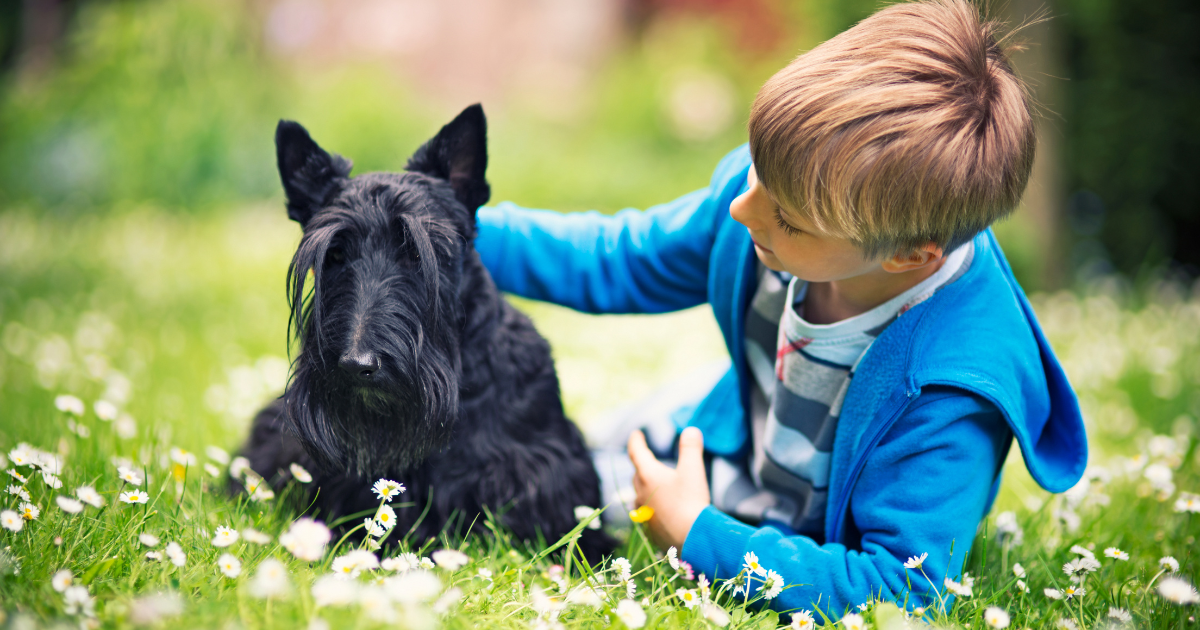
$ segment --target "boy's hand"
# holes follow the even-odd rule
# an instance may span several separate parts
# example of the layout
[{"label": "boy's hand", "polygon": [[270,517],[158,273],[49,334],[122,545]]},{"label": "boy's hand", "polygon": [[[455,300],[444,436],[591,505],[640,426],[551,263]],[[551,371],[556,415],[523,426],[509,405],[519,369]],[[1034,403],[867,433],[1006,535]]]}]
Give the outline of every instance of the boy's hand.
[{"label": "boy's hand", "polygon": [[711,501],[703,459],[703,437],[701,431],[693,426],[682,431],[679,443],[679,455],[677,467],[673,469],[657,460],[648,447],[641,431],[634,431],[626,447],[636,471],[632,481],[636,494],[635,507],[647,505],[654,509],[654,515],[647,524],[652,539],[661,546],[673,546],[681,550],[694,521]]}]

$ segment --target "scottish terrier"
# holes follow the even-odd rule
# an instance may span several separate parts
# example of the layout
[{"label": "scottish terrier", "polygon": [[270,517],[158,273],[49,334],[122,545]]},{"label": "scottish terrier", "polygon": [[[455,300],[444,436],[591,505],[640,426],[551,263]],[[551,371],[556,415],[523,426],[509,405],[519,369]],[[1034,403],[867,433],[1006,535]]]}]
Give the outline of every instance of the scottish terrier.
[{"label": "scottish terrier", "polygon": [[[325,520],[375,509],[379,502],[370,489],[372,479],[386,476],[408,486],[396,519],[400,536],[411,530],[417,542],[439,534],[449,523],[460,529],[478,519],[485,508],[501,515],[499,521],[521,539],[554,541],[576,526],[575,506],[599,506],[599,480],[579,430],[565,417],[548,343],[536,332],[529,319],[502,298],[474,248],[477,208],[488,200],[486,122],[481,106],[470,106],[410,157],[403,173],[369,173],[350,178],[351,162],[321,149],[299,123],[280,121],[275,139],[288,216],[303,227],[303,235],[287,274],[291,314],[288,332],[300,341],[286,393],[256,416],[244,453],[254,471],[278,486],[290,481],[289,464],[298,463],[314,473],[312,505]],[[599,531],[585,530],[579,544],[588,558],[597,559],[614,548],[612,539]]]}]

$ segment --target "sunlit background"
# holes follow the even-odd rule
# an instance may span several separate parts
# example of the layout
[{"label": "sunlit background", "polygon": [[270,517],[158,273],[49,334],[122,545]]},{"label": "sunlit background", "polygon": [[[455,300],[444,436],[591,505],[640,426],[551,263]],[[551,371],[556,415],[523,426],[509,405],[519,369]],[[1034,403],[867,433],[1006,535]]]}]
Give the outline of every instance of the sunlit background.
[{"label": "sunlit background", "polygon": [[[399,169],[413,150],[466,105],[481,101],[488,115],[492,198],[565,211],[646,207],[704,186],[720,157],[744,141],[747,112],[758,85],[795,55],[869,14],[878,4],[862,0],[176,0],[164,1],[2,0],[0,15],[0,437],[49,443],[60,429],[43,421],[56,393],[112,401],[122,409],[117,432],[197,448],[210,442],[235,449],[254,410],[280,391],[288,375],[284,274],[300,230],[284,214],[271,137],[278,118],[298,119],[324,147],[355,160],[356,172]],[[1031,86],[1041,114],[1039,159],[1023,208],[996,229],[1083,399],[1095,447],[1121,452],[1158,435],[1190,434],[1200,405],[1200,296],[1191,283],[1200,266],[1198,194],[1200,163],[1200,6],[1183,0],[1017,0],[992,6],[994,16],[1021,28],[1015,65]],[[520,301],[552,342],[570,415],[586,425],[725,354],[710,315],[703,309],[662,317],[590,317]]]}]

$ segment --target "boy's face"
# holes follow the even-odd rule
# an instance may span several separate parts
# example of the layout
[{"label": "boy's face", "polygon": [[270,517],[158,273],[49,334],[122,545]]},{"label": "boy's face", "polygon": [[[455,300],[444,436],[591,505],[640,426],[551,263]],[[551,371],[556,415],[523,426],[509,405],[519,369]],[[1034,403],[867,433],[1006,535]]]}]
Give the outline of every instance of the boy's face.
[{"label": "boy's face", "polygon": [[834,237],[817,230],[814,225],[799,213],[781,209],[759,180],[752,165],[748,174],[748,190],[733,200],[730,206],[730,213],[733,218],[747,227],[754,243],[757,256],[766,267],[778,271],[785,271],[807,282],[830,282],[882,271],[883,259],[867,259],[857,246],[847,239]]}]

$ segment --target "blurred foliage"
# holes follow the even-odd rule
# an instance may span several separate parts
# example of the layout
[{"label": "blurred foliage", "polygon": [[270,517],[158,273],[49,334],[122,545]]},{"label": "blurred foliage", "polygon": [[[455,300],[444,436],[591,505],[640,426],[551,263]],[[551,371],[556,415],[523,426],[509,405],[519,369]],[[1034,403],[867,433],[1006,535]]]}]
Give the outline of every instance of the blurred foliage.
[{"label": "blurred foliage", "polygon": [[1200,122],[1200,43],[1195,35],[1200,28],[1200,4],[1187,0],[1140,2],[1130,0],[1061,0],[1052,4],[1057,29],[1062,33],[1067,75],[1064,108],[1066,190],[1073,193],[1067,210],[1076,243],[1073,257],[1078,266],[1093,266],[1092,272],[1103,272],[1112,268],[1127,273],[1173,261],[1194,277],[1200,272],[1200,249],[1194,245],[1200,234]]},{"label": "blurred foliage", "polygon": [[[260,15],[238,0],[172,0],[152,3],[87,3],[78,11],[55,70],[38,76],[8,75],[0,90],[0,206],[29,205],[71,215],[148,203],[186,212],[205,212],[230,202],[280,196],[274,166],[273,129],[279,117],[300,120],[324,147],[354,159],[357,172],[400,168],[411,151],[467,103],[437,104],[401,79],[393,68],[368,62],[353,64],[288,63],[272,57],[262,44]],[[744,141],[744,119],[756,87],[794,53],[792,44],[774,56],[738,52],[719,21],[699,15],[681,15],[667,26],[623,44],[584,86],[586,110],[564,122],[539,118],[516,97],[509,102],[483,103],[491,115],[491,177],[496,197],[567,210],[596,207],[609,210],[664,201],[706,184],[713,166],[724,153]],[[698,69],[727,79],[734,89],[734,120],[720,132],[702,140],[684,140],[672,134],[665,120],[666,80],[677,73]]]}]

